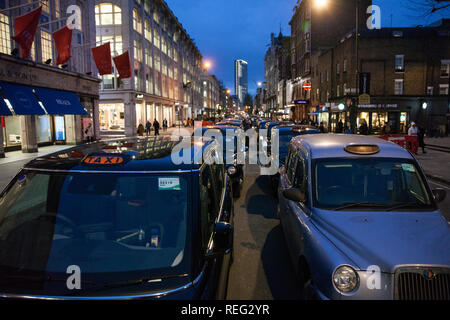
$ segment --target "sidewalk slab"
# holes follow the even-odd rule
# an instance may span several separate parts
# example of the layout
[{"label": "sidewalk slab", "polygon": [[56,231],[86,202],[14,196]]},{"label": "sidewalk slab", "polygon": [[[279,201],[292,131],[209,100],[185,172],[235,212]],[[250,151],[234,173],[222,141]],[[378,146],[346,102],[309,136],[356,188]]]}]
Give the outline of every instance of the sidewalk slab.
[{"label": "sidewalk slab", "polygon": [[428,177],[429,178],[437,180],[450,186],[450,153],[432,150],[426,148],[426,154],[422,154],[419,150],[419,154],[415,156],[419,162]]},{"label": "sidewalk slab", "polygon": [[53,146],[39,147],[37,153],[23,153],[21,150],[17,151],[5,152],[5,158],[0,158],[0,166],[6,164],[19,161],[28,160],[32,161],[32,159],[63,150],[74,147],[74,145],[51,145]]},{"label": "sidewalk slab", "polygon": [[424,139],[425,143],[425,145],[432,145],[437,146],[450,148],[450,137],[444,137],[442,138],[426,138]]}]

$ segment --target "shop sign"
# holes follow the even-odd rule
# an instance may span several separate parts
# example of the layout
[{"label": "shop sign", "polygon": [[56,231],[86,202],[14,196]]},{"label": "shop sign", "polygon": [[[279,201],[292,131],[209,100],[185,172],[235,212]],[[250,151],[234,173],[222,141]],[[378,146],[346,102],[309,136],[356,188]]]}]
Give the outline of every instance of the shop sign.
[{"label": "shop sign", "polygon": [[292,101],[292,104],[305,105],[309,104],[309,100],[296,100]]},{"label": "shop sign", "polygon": [[360,104],[359,103],[358,108],[365,109],[375,109],[386,108],[393,109],[398,108],[398,105],[396,104]]},{"label": "shop sign", "polygon": [[371,103],[371,99],[370,95],[366,94],[361,94],[359,97],[359,104],[362,105],[370,105]]}]

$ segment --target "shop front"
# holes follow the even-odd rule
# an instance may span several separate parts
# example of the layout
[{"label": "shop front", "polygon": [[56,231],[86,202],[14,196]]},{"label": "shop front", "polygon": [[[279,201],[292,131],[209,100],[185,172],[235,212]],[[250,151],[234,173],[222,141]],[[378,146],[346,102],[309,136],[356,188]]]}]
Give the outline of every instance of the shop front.
[{"label": "shop front", "polygon": [[83,124],[89,122],[98,126],[98,122],[94,118],[94,110],[98,105],[98,86],[99,80],[87,75],[76,73],[45,65],[28,61],[5,55],[0,55],[0,158],[4,152],[19,150],[26,152],[37,152],[40,146],[55,144],[77,144],[83,142]]},{"label": "shop front", "polygon": [[395,134],[406,134],[408,130],[409,116],[409,112],[406,110],[400,110],[398,104],[380,104],[376,105],[359,105],[356,120],[356,125],[360,134],[365,132],[364,126],[367,126],[367,134],[382,135],[390,133]]}]

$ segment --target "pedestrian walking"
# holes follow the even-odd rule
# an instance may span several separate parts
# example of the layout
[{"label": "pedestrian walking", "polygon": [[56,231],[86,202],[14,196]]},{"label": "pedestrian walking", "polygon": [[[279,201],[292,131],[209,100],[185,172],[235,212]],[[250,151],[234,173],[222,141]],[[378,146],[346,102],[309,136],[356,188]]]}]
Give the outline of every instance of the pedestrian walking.
[{"label": "pedestrian walking", "polygon": [[143,123],[140,123],[137,129],[137,132],[139,136],[143,136],[145,131],[145,129],[143,125],[141,124]]},{"label": "pedestrian walking", "polygon": [[423,155],[424,154],[428,153],[425,150],[425,144],[424,139],[426,131],[423,125],[419,125],[418,130],[418,139],[419,147],[422,148]]},{"label": "pedestrian walking", "polygon": [[319,131],[320,129],[321,133],[325,133],[325,129],[324,124],[323,122],[320,122]]},{"label": "pedestrian walking", "polygon": [[157,119],[154,119],[153,125],[155,132],[155,136],[159,136],[159,132],[160,126],[159,121],[158,123]]},{"label": "pedestrian walking", "polygon": [[150,120],[147,120],[146,125],[146,135],[149,136],[151,132],[151,124]]},{"label": "pedestrian walking", "polygon": [[360,127],[360,134],[363,135],[368,135],[368,128],[367,123],[365,119],[363,119]]},{"label": "pedestrian walking", "polygon": [[336,132],[337,133],[343,133],[343,123],[341,119],[340,119],[337,125]]},{"label": "pedestrian walking", "polygon": [[165,118],[163,121],[163,131],[167,131],[168,127],[168,122]]},{"label": "pedestrian walking", "polygon": [[85,131],[86,139],[88,143],[93,142],[94,142],[94,129],[92,125],[92,123],[89,123]]},{"label": "pedestrian walking", "polygon": [[418,129],[415,122],[413,122],[412,121],[411,126],[408,131],[408,135],[411,136],[418,136]]}]

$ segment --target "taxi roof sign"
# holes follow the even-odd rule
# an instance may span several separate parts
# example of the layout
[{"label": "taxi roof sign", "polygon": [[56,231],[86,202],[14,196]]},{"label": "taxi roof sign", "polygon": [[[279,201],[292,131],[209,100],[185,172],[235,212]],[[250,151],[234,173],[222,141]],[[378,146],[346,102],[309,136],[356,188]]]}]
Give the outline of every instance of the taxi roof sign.
[{"label": "taxi roof sign", "polygon": [[375,145],[374,145],[373,145],[353,144],[355,145],[349,145],[344,148],[346,152],[354,154],[363,155],[372,155],[378,153],[380,150],[379,146]]},{"label": "taxi roof sign", "polygon": [[87,157],[83,160],[84,165],[85,164],[94,165],[118,165],[122,164],[126,161],[125,160],[123,155],[91,155]]}]

